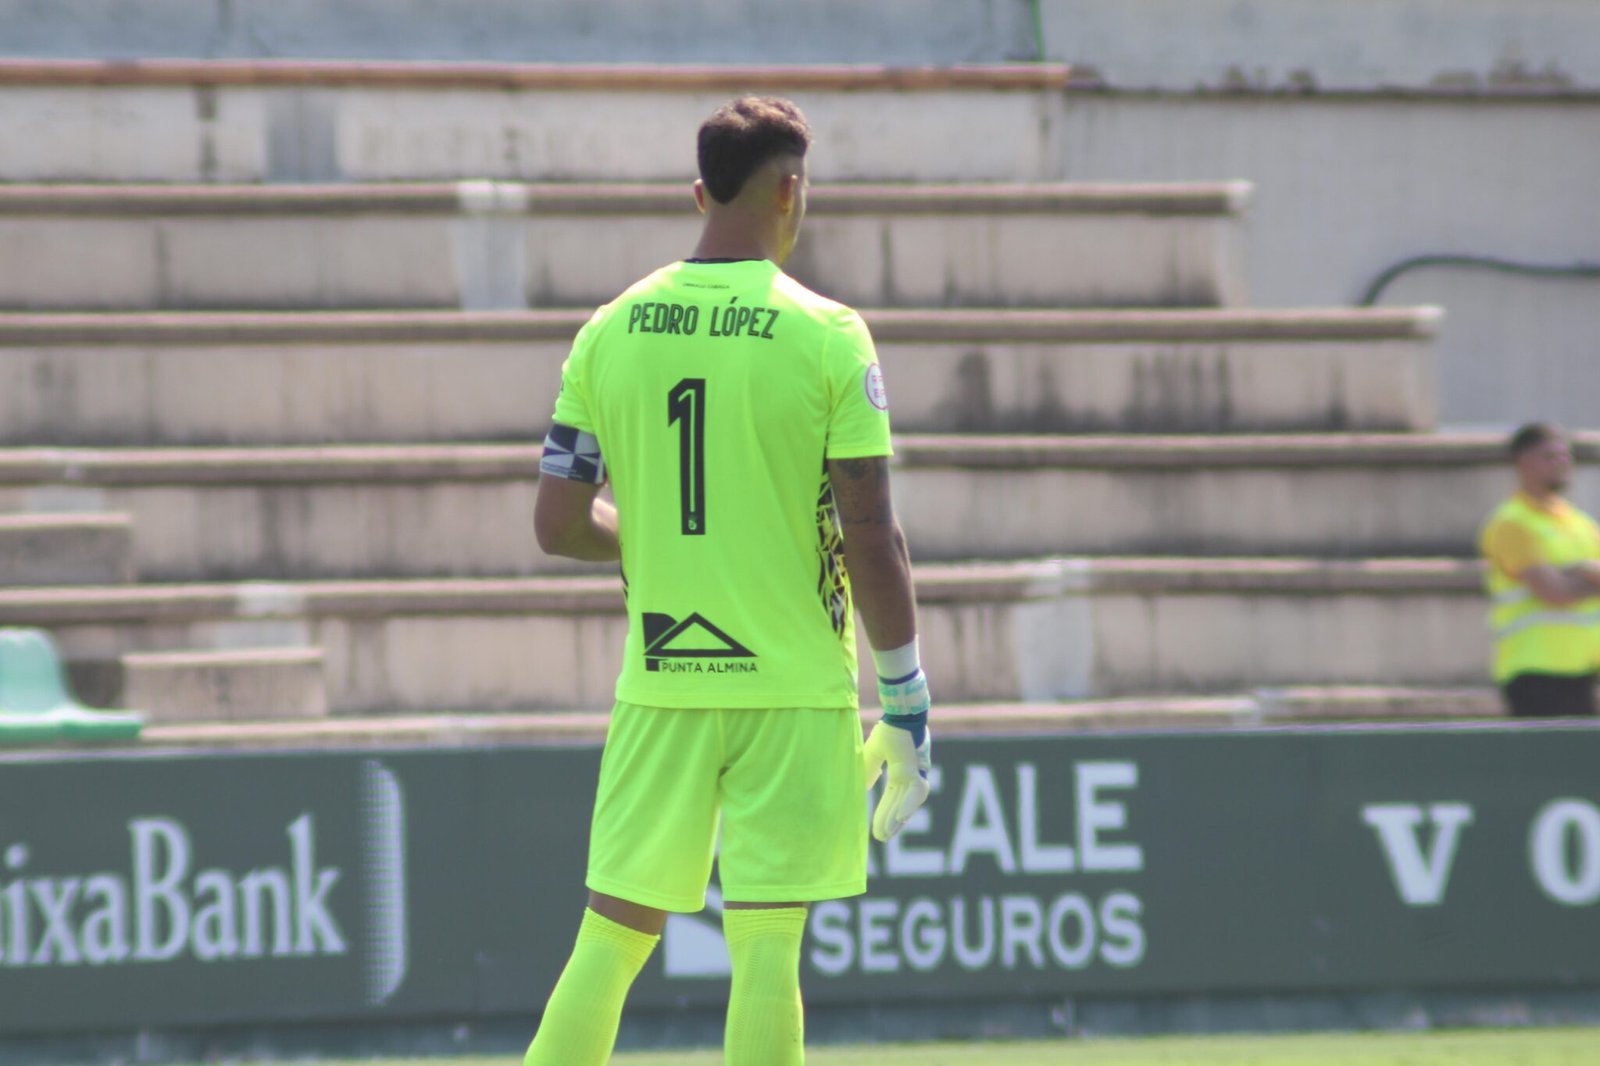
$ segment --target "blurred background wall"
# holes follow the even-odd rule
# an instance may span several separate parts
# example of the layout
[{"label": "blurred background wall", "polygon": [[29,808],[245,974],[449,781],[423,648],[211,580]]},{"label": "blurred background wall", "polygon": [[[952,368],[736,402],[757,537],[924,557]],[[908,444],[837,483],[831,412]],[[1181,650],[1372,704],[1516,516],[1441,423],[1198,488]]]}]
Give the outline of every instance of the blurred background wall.
[{"label": "blurred background wall", "polygon": [[[1538,265],[1600,264],[1600,202],[1591,194],[1600,165],[1600,5],[1580,0],[1137,0],[1046,0],[1041,9],[1046,54],[1071,61],[1114,91],[1098,101],[1070,98],[1062,158],[1068,178],[1152,179],[1225,170],[1257,182],[1248,253],[1252,301],[1265,306],[1355,301],[1379,272],[1408,257],[1432,253],[1488,257]],[[1401,276],[1383,295],[1384,302],[1443,304],[1448,312],[1439,347],[1440,418],[1443,424],[1505,424],[1539,416],[1592,425],[1597,415],[1587,394],[1600,354],[1600,277],[1541,280],[1504,272],[1434,267]]]},{"label": "blurred background wall", "polygon": [[[100,3],[83,0],[8,0],[0,5],[0,52],[37,56],[372,57],[544,61],[941,63],[1041,58],[1067,60],[1101,92],[1068,91],[1061,113],[1040,128],[1053,145],[1059,178],[1074,180],[1171,180],[1244,177],[1258,187],[1246,251],[1253,302],[1266,307],[1356,302],[1379,273],[1412,256],[1444,253],[1544,266],[1600,262],[1600,199],[1593,195],[1600,159],[1600,5],[1583,0],[1044,0],[774,3],[769,0],[694,0],[669,6],[612,1],[437,0],[152,0]],[[1445,425],[1500,425],[1538,416],[1594,425],[1585,388],[1600,341],[1600,279],[1542,279],[1496,270],[1430,266],[1401,276],[1382,295],[1393,303],[1442,303],[1449,312],[1440,345],[1440,420]]]},{"label": "blurred background wall", "polygon": [[780,4],[767,0],[684,0],[670,4],[626,0],[6,0],[0,4],[0,52],[46,56],[189,56],[215,58],[414,58],[501,61],[618,62],[870,62],[904,65],[1035,57],[1037,42],[1033,5],[1025,0],[963,0],[958,4],[921,0],[814,0]]},{"label": "blurred background wall", "polygon": [[[940,64],[1045,58],[1073,63],[1078,83],[1038,123],[1048,171],[1016,178],[1126,181],[1248,178],[1258,189],[1247,233],[1249,299],[1265,308],[1355,303],[1383,271],[1414,256],[1448,254],[1537,266],[1600,265],[1600,4],[1574,0],[1010,0],[779,3],[772,0],[689,0],[668,6],[619,0],[347,0],[0,0],[0,53],[16,56],[377,57],[459,60]],[[1587,392],[1600,346],[1600,277],[1537,277],[1510,270],[1435,266],[1403,273],[1379,297],[1384,303],[1440,303],[1449,311],[1439,347],[1440,424],[1498,427],[1536,417],[1597,425]],[[982,144],[956,139],[952,153],[982,153]]]}]

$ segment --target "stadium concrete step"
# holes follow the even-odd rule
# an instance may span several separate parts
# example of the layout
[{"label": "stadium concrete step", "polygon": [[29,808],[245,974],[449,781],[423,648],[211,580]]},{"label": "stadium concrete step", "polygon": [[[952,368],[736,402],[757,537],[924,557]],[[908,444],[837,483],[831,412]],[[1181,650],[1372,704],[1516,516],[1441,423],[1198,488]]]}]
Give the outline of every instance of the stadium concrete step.
[{"label": "stadium concrete step", "polygon": [[328,707],[321,649],[279,647],[275,648],[125,653],[121,658],[123,701],[144,713],[148,723],[242,721],[253,722],[326,718]]},{"label": "stadium concrete step", "polygon": [[540,448],[530,445],[454,445],[223,449],[114,450],[48,449],[0,450],[0,512],[26,513],[45,503],[91,511],[126,508],[133,519],[134,558],[144,579],[158,581],[448,575],[497,575],[576,571],[585,567],[541,554],[534,541],[532,524]]},{"label": "stadium concrete step", "polygon": [[[132,520],[126,513],[58,513],[0,514],[0,587],[16,586],[99,585],[125,583],[135,579]],[[48,490],[37,495],[36,502],[48,505]]]},{"label": "stadium concrete step", "polygon": [[[466,181],[456,183],[335,185],[0,185],[0,239],[11,252],[0,266],[0,306],[15,309],[469,308],[569,307],[607,302],[639,277],[692,251],[701,223],[687,181],[672,185]],[[812,188],[804,237],[788,267],[797,278],[823,294],[857,306],[1233,307],[1245,303],[1238,225],[1251,189],[1246,182],[1155,185],[1117,184],[837,185]]]},{"label": "stadium concrete step", "polygon": [[[0,444],[123,445],[543,440],[569,343],[590,310],[496,312],[0,313]],[[1270,310],[1221,309],[1088,311],[994,310],[866,310],[886,371],[894,425],[901,432],[1202,432],[1430,429],[1434,422],[1432,343],[1441,317],[1437,308]]]},{"label": "stadium concrete step", "polygon": [[[918,561],[1023,558],[1065,554],[1306,555],[1472,555],[1481,522],[1511,487],[1502,437],[1480,433],[1435,434],[1125,437],[897,436],[895,490],[899,515]],[[531,534],[540,448],[528,444],[152,449],[0,449],[0,512],[38,510],[41,503],[131,514],[137,570],[153,581],[517,575],[592,572],[598,569],[540,553]],[[1600,459],[1600,433],[1578,433],[1574,439],[1579,459]],[[1600,493],[1600,466],[1579,467],[1578,494]]]},{"label": "stadium concrete step", "polygon": [[[1223,696],[1159,696],[1005,704],[967,704],[938,702],[933,713],[938,737],[1069,734],[1111,731],[1266,728],[1302,724],[1459,722],[1503,717],[1495,691],[1481,686],[1442,689],[1327,686]],[[610,716],[606,711],[459,712],[334,717],[325,719],[235,722],[153,723],[144,730],[145,746],[219,750],[414,745],[451,746],[505,743],[598,742],[604,738]],[[875,707],[862,707],[864,729],[878,718]]]},{"label": "stadium concrete step", "polygon": [[[1479,565],[1469,560],[1151,559],[1079,559],[922,567],[915,570],[924,660],[935,666],[936,698],[953,703],[1037,701],[1160,693],[1205,694],[1294,685],[1481,685],[1489,656]],[[265,583],[0,590],[0,625],[49,626],[79,666],[115,661],[131,651],[315,645],[324,651],[330,710],[339,713],[608,707],[627,628],[616,579],[580,576],[512,579]]]},{"label": "stadium concrete step", "polygon": [[1323,685],[1319,686],[1291,686],[1258,690],[1251,694],[1256,720],[1264,724],[1332,722],[1408,722],[1500,718],[1507,714],[1499,691],[1483,683],[1475,686],[1429,687]]},{"label": "stadium concrete step", "polygon": [[[737,94],[755,92],[790,96],[805,110],[817,137],[809,168],[815,181],[1041,181],[1063,177],[1053,140],[1070,72],[1062,65],[1043,63],[897,68],[863,65],[514,64],[324,60],[64,60],[0,59],[0,127],[9,131],[0,176],[4,181],[375,181],[468,178],[675,181],[694,177],[693,133],[714,108]],[[972,150],[953,150],[951,130],[971,131],[982,139]]]},{"label": "stadium concrete step", "polygon": [[[1401,555],[1474,555],[1479,530],[1493,508],[1516,488],[1503,433],[1448,432],[1428,434],[1310,434],[1174,436],[1047,436],[903,435],[896,438],[895,504],[918,559],[1007,558],[1052,554],[1312,555],[1338,557]],[[1600,467],[1578,466],[1574,491],[1580,499],[1600,496]],[[1580,461],[1600,460],[1600,433],[1574,433],[1574,450]]]}]

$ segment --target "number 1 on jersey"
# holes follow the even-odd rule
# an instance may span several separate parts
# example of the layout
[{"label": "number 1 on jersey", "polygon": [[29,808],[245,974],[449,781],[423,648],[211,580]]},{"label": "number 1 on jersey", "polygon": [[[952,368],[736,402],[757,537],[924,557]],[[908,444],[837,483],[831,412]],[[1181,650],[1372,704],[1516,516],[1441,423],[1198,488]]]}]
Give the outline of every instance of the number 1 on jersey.
[{"label": "number 1 on jersey", "polygon": [[679,425],[679,462],[681,517],[681,534],[686,535],[705,535],[704,443],[705,439],[706,380],[697,378],[684,378],[671,388],[668,395],[668,425]]}]

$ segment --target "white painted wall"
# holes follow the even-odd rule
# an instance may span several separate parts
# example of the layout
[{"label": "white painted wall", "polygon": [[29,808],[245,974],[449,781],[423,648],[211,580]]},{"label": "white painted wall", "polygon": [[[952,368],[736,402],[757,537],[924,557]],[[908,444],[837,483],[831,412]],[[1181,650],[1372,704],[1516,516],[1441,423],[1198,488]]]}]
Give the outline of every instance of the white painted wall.
[{"label": "white painted wall", "polygon": [[1600,5],[1590,0],[1041,0],[1046,57],[1091,67],[1117,88],[1315,87],[1329,89],[1523,84],[1600,87]]},{"label": "white painted wall", "polygon": [[1600,87],[1600,4],[1587,0],[1036,0],[680,0],[671,4],[637,0],[0,0],[0,54],[44,56],[370,57],[556,61],[941,63],[1052,58],[1090,67],[1119,88],[1272,87],[1316,85],[1322,89],[1523,83]]},{"label": "white painted wall", "polygon": [[[1069,97],[1059,137],[1063,176],[1098,180],[1229,177],[1256,183],[1246,256],[1252,303],[1267,305],[1349,303],[1388,264],[1424,252],[1470,253],[1538,263],[1600,262],[1600,73],[1600,3],[1593,0],[1041,0],[1045,57],[1073,64],[1117,91],[1152,89],[1189,96]],[[1399,279],[1384,295],[1384,303],[1439,303],[1448,309],[1438,352],[1440,417],[1443,424],[1507,426],[1537,416],[1589,427],[1600,423],[1600,281],[1529,280],[1490,273],[1429,269]],[[1523,91],[1574,92],[1573,100],[1416,100],[1380,90]],[[1217,96],[1212,90],[1288,90],[1301,96]]]},{"label": "white painted wall", "polygon": [[[1068,94],[1053,133],[1061,177],[1074,180],[1249,179],[1255,187],[1244,243],[1250,303],[1261,307],[1353,304],[1375,275],[1399,260],[1423,253],[1466,253],[1539,263],[1600,262],[1600,98],[1537,101],[1250,95]],[[1600,281],[1538,281],[1454,270],[1431,269],[1401,278],[1383,296],[1384,304],[1439,303],[1447,312],[1439,347],[1440,417],[1444,425],[1506,425],[1534,417],[1555,418],[1580,427],[1600,424]]]}]

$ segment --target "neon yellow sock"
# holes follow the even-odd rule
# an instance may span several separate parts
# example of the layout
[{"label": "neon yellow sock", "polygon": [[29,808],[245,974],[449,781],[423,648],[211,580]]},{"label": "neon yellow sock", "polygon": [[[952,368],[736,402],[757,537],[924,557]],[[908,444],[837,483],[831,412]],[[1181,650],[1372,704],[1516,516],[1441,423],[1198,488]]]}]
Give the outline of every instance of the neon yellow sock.
[{"label": "neon yellow sock", "polygon": [[799,961],[807,914],[805,907],[770,909],[727,909],[724,913],[724,925],[732,966],[732,981],[725,1040],[725,1066],[800,1066],[804,1063],[803,1016],[799,983]]},{"label": "neon yellow sock", "polygon": [[628,928],[586,909],[572,954],[549,999],[537,1033],[525,1055],[524,1066],[606,1066],[615,1043],[623,1004],[632,984],[660,938]]}]

